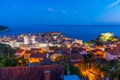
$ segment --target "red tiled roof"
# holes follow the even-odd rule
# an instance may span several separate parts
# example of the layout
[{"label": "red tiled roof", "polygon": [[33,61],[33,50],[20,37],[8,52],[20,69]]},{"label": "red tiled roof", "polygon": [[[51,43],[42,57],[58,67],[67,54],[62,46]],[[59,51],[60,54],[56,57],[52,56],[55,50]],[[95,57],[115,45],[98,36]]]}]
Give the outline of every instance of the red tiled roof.
[{"label": "red tiled roof", "polygon": [[16,53],[21,53],[25,50],[19,49],[21,50],[17,50]]},{"label": "red tiled roof", "polygon": [[46,58],[46,55],[48,54],[44,54],[36,53],[35,54],[31,54],[30,58]]},{"label": "red tiled roof", "polygon": [[83,59],[83,56],[77,53],[73,53],[70,55],[70,59]]},{"label": "red tiled roof", "polygon": [[104,52],[102,50],[98,49],[94,50],[92,50],[93,53]]},{"label": "red tiled roof", "polygon": [[86,49],[79,47],[74,47],[71,49],[75,49],[80,52]]},{"label": "red tiled roof", "polygon": [[120,42],[116,45],[119,47],[120,47]]},{"label": "red tiled roof", "polygon": [[69,55],[71,54],[70,48],[67,48],[63,49],[64,54]]},{"label": "red tiled roof", "polygon": [[74,63],[72,64],[81,63],[79,62],[83,63],[84,61],[83,55],[82,57],[80,54],[74,53],[75,54],[71,54],[70,58],[70,62]]},{"label": "red tiled roof", "polygon": [[114,47],[113,49],[109,49],[106,51],[112,55],[120,55],[120,43],[116,46],[118,47]]},{"label": "red tiled roof", "polygon": [[32,50],[28,50],[27,49],[26,54],[30,54],[35,53],[37,52]]},{"label": "red tiled roof", "polygon": [[120,51],[115,50],[111,50],[111,49],[106,52],[110,53],[112,55],[120,55]]},{"label": "red tiled roof", "polygon": [[97,51],[101,51],[103,50],[97,49],[95,50]]},{"label": "red tiled roof", "polygon": [[63,77],[62,77],[64,74],[64,70],[62,66],[60,65],[44,65],[46,66],[32,67],[18,67],[4,68],[0,68],[0,80],[45,80],[45,74],[44,76],[45,71],[50,71],[50,79],[48,80],[63,80]]},{"label": "red tiled roof", "polygon": [[77,44],[79,46],[81,45],[78,43],[73,43],[73,46]]}]

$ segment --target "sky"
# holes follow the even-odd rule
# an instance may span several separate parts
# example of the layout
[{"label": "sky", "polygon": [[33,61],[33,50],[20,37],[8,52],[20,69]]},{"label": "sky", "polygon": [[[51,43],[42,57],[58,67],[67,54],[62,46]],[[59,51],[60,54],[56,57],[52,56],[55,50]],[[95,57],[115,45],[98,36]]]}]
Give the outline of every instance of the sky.
[{"label": "sky", "polygon": [[120,24],[120,1],[117,2],[117,0],[0,0],[0,24],[7,25],[29,25],[40,24],[51,25],[49,24],[56,25],[79,25],[86,24],[84,25],[95,24]]}]

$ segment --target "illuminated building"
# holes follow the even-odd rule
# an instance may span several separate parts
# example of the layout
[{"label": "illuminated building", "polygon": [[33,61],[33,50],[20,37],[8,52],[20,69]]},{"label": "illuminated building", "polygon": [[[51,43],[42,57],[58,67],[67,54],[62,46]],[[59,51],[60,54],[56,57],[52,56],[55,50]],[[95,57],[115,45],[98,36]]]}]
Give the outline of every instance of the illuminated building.
[{"label": "illuminated building", "polygon": [[29,37],[28,36],[24,36],[24,44],[27,44],[25,45],[29,44]]},{"label": "illuminated building", "polygon": [[36,43],[35,38],[35,36],[31,36],[30,39],[31,44],[35,44]]}]

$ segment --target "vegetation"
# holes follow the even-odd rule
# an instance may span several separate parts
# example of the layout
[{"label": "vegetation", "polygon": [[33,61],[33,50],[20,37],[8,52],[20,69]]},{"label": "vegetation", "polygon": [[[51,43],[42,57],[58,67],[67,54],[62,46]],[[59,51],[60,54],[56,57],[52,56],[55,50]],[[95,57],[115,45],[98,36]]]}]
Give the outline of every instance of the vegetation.
[{"label": "vegetation", "polygon": [[120,80],[120,61],[117,60],[107,61],[104,59],[95,59],[93,63],[92,60],[93,62],[92,58],[90,61],[90,58],[88,62],[88,60],[85,60],[84,64],[81,63],[73,65],[78,68],[76,69],[80,70],[78,72],[81,74],[79,76],[84,79],[87,80],[102,80],[100,79],[104,80],[103,79],[108,77],[110,80]]},{"label": "vegetation", "polygon": [[9,45],[0,43],[0,67],[5,67],[16,66],[17,65],[17,61],[14,57],[13,54],[14,56],[15,50]]},{"label": "vegetation", "polygon": [[0,67],[12,67],[17,65],[17,59],[13,57],[11,57],[7,55],[0,55]]},{"label": "vegetation", "polygon": [[52,50],[56,51],[60,49],[60,47],[54,46],[50,46],[49,49]]},{"label": "vegetation", "polygon": [[[111,62],[110,60],[109,66],[113,66],[112,67],[107,74],[108,74],[109,79],[112,80],[120,80],[120,61],[116,60],[112,60]],[[110,65],[111,64],[113,65]]]},{"label": "vegetation", "polygon": [[87,79],[88,80],[88,79],[91,80],[99,80],[104,78],[105,76],[104,75],[104,71],[103,71],[95,65],[93,64],[85,63],[83,64],[75,64],[77,65],[74,65],[78,67],[80,72],[81,72],[82,75],[85,80]]},{"label": "vegetation", "polygon": [[113,35],[113,33],[105,33],[101,35],[98,37],[98,40],[103,43],[110,42],[115,42],[119,40],[119,38],[118,37]]},{"label": "vegetation", "polygon": [[0,54],[2,55],[3,54],[7,56],[14,56],[12,55],[16,52],[15,51],[10,45],[0,43]]},{"label": "vegetation", "polygon": [[0,25],[0,31],[5,30],[9,29],[8,28],[8,27]]},{"label": "vegetation", "polygon": [[93,43],[93,41],[87,41],[89,42],[84,42],[84,45],[87,46],[91,46]]},{"label": "vegetation", "polygon": [[114,36],[114,34],[112,33],[104,33],[100,35],[94,40],[89,41],[84,43],[85,46],[92,46],[90,45],[95,44],[97,46],[101,46],[106,43],[111,43],[119,41],[119,37],[118,36]]},{"label": "vegetation", "polygon": [[17,58],[14,56],[15,52],[15,51],[11,46],[6,44],[1,44],[0,42],[0,67],[8,67],[21,66],[25,66],[27,62],[26,61],[25,59],[21,57],[22,58]]},{"label": "vegetation", "polygon": [[21,57],[17,58],[17,66],[27,66],[28,64],[28,60],[24,59],[24,57]]},{"label": "vegetation", "polygon": [[[113,80],[117,79],[115,80],[120,80],[120,62],[117,60],[107,61],[104,59],[95,59],[94,57],[94,53],[93,55],[92,51],[88,51],[87,54],[88,52],[87,56],[86,54],[83,55],[84,59],[84,65],[83,63],[79,63],[74,65],[70,63],[70,57],[66,55],[59,54],[55,54],[51,55],[50,59],[51,59],[52,62],[56,64],[56,63],[60,64],[65,67],[64,68],[65,75],[70,74],[74,75],[75,74],[80,75],[78,76],[86,80],[98,80],[103,79],[107,77],[109,77],[109,79]],[[5,67],[22,66],[26,66],[27,64],[27,60],[23,59],[25,58],[23,57],[18,58],[14,57],[15,50],[9,45],[4,44],[0,44],[0,67]],[[100,35],[97,39],[93,41],[87,42],[84,43],[85,46],[90,46],[94,43],[99,46],[103,45],[105,43],[110,42],[114,42],[118,40],[118,37],[112,36]],[[64,47],[59,47],[55,46],[53,47],[49,47],[50,50],[58,51],[60,49]],[[79,53],[78,50],[79,49],[73,48],[71,51],[71,53]]]}]

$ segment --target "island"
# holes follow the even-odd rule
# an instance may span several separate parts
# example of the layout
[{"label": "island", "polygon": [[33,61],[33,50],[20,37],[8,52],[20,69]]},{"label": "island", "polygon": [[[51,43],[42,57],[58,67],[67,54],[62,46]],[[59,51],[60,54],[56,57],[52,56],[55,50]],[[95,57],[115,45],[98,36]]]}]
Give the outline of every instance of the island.
[{"label": "island", "polygon": [[0,26],[0,31],[4,31],[9,30],[9,27],[1,25]]}]

